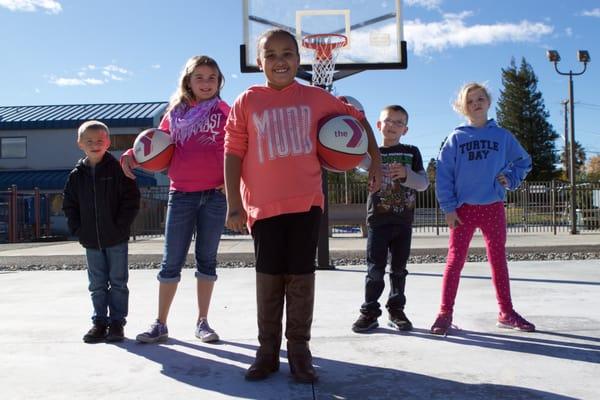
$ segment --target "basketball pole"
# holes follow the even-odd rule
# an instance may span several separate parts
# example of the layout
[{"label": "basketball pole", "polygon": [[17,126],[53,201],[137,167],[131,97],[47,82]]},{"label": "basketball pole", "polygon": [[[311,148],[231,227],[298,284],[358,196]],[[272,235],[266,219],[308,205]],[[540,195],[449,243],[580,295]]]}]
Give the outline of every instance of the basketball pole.
[{"label": "basketball pole", "polygon": [[322,168],[322,188],[324,196],[324,205],[319,231],[317,254],[317,269],[322,270],[332,270],[336,268],[330,262],[329,239],[329,228],[328,205],[328,172]]}]

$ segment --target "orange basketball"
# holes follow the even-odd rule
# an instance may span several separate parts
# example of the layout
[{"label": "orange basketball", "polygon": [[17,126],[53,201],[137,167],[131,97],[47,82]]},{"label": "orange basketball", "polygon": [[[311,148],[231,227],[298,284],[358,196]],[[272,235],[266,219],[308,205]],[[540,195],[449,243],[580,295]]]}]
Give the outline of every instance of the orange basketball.
[{"label": "orange basketball", "polygon": [[154,128],[150,128],[140,133],[134,141],[133,150],[133,154],[136,161],[143,169],[154,172],[162,171],[168,168],[174,151],[175,147],[171,140],[171,136],[167,132]]},{"label": "orange basketball", "polygon": [[366,131],[360,122],[355,118],[349,115],[333,115],[326,118],[319,122],[317,152],[323,168],[327,169],[334,172],[343,172],[351,169],[357,167],[367,152],[368,148],[368,139]]}]

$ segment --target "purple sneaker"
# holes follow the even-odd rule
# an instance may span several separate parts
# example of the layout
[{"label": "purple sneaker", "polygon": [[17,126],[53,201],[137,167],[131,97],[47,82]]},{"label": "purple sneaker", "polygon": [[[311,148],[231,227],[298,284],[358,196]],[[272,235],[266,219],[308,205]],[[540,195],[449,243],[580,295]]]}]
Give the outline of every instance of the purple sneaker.
[{"label": "purple sneaker", "polygon": [[531,323],[526,320],[516,312],[512,311],[511,313],[499,313],[497,323],[497,327],[501,328],[512,329],[527,332],[535,332],[535,325]]},{"label": "purple sneaker", "polygon": [[431,334],[442,335],[446,335],[448,330],[452,325],[452,314],[447,314],[439,313],[435,321],[430,330]]},{"label": "purple sneaker", "polygon": [[196,328],[195,332],[195,336],[199,338],[202,342],[209,343],[219,341],[219,337],[217,333],[212,329],[206,319],[201,319]]},{"label": "purple sneaker", "polygon": [[165,342],[168,338],[168,329],[166,325],[157,320],[150,326],[150,327],[147,331],[137,335],[135,340],[142,343],[148,343]]}]

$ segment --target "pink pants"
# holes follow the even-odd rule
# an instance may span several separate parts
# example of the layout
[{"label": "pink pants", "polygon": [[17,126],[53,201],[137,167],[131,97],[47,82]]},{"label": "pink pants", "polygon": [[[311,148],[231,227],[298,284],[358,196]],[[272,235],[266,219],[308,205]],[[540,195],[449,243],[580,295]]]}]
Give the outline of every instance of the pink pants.
[{"label": "pink pants", "polygon": [[473,205],[463,204],[456,211],[463,224],[450,229],[449,245],[447,261],[443,277],[440,313],[447,313],[452,314],[459,283],[460,275],[467,257],[469,246],[476,228],[480,229],[485,241],[487,256],[492,269],[491,274],[500,311],[506,313],[513,311],[511,299],[509,277],[505,252],[506,236],[506,224],[504,206],[502,201],[487,205]]}]

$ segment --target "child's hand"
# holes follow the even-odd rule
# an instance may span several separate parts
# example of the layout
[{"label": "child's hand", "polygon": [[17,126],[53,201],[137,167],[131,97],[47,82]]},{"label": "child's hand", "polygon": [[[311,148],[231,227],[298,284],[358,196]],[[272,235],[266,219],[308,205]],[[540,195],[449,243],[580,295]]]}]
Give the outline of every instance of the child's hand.
[{"label": "child's hand", "polygon": [[138,164],[131,155],[127,154],[124,154],[121,156],[120,163],[123,171],[126,176],[131,179],[136,179],[136,177],[134,173],[133,174],[133,169],[138,166]]},{"label": "child's hand", "polygon": [[407,176],[406,167],[405,165],[398,163],[393,163],[389,165],[389,170],[390,176],[392,180],[401,179],[406,179]]},{"label": "child's hand", "polygon": [[501,173],[496,178],[501,185],[506,188],[508,188],[509,184],[508,180],[505,175]]},{"label": "child's hand", "polygon": [[456,228],[458,225],[462,225],[462,221],[461,220],[458,216],[456,212],[450,212],[445,215],[445,219],[448,226],[452,229]]},{"label": "child's hand", "polygon": [[230,209],[228,208],[227,212],[226,223],[226,227],[231,230],[239,233],[246,234],[247,232],[246,224],[247,218],[247,214],[243,208],[235,209]]}]

